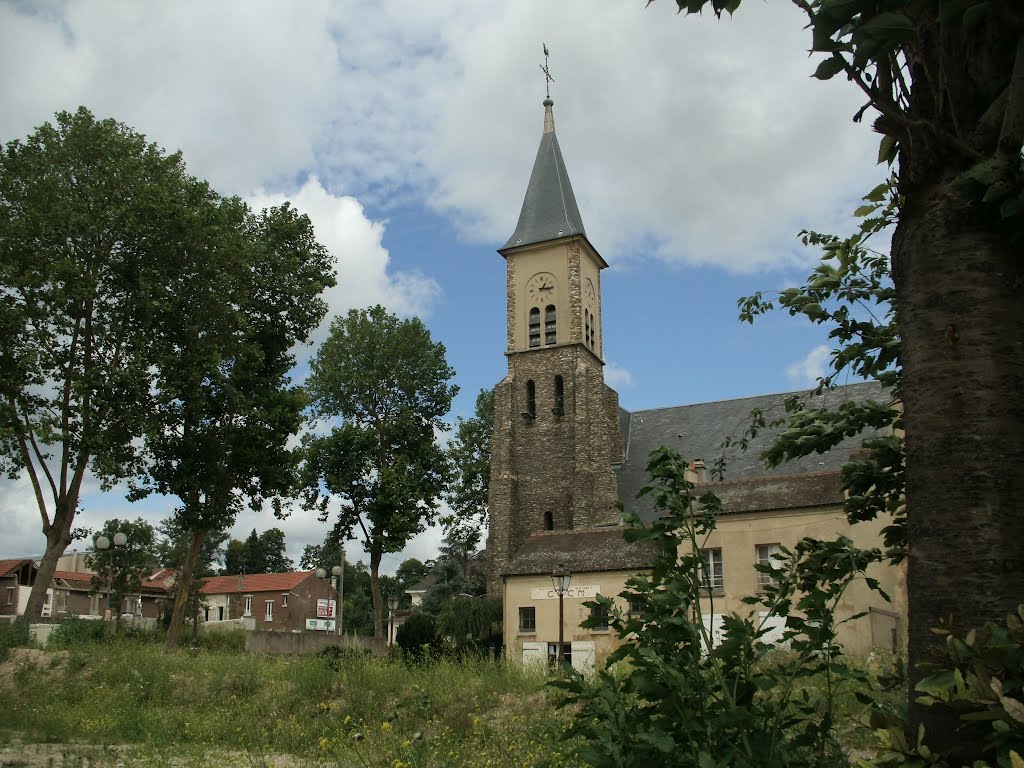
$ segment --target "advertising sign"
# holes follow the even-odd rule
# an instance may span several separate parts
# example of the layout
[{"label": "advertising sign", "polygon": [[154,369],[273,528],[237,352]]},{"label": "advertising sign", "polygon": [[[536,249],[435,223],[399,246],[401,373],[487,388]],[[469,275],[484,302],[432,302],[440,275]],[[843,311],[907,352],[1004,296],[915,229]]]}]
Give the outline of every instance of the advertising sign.
[{"label": "advertising sign", "polygon": [[318,599],[317,602],[316,616],[320,619],[325,618],[334,618],[335,616],[336,600]]},{"label": "advertising sign", "polygon": [[[573,585],[564,594],[564,599],[593,599],[598,593],[600,588],[599,585]],[[531,590],[531,598],[533,601],[547,599],[557,599],[558,595],[553,588],[535,588]]]},{"label": "advertising sign", "polygon": [[330,619],[306,619],[306,629],[313,631],[324,631],[333,632],[335,629],[335,621]]}]

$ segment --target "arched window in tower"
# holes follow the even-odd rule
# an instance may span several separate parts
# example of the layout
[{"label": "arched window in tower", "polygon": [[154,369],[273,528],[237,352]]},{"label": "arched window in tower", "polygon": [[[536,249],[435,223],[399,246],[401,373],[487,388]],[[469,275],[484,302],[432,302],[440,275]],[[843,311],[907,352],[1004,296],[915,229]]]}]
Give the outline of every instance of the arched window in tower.
[{"label": "arched window in tower", "polygon": [[592,350],[595,348],[596,336],[596,327],[594,314],[588,311],[586,314],[588,319],[587,326],[587,343]]},{"label": "arched window in tower", "polygon": [[540,311],[538,307],[533,307],[529,313],[529,348],[540,347]]},{"label": "arched window in tower", "polygon": [[548,531],[553,530],[553,513],[550,511],[546,511],[544,514],[544,529]]},{"label": "arched window in tower", "polygon": [[536,388],[533,380],[528,380],[526,384],[527,398],[527,408],[526,413],[529,417],[527,418],[536,419]]},{"label": "arched window in tower", "polygon": [[558,417],[564,415],[564,381],[562,375],[556,375],[554,381],[554,407],[551,412]]},{"label": "arched window in tower", "polygon": [[556,343],[556,309],[554,305],[547,305],[545,312],[545,344],[550,345]]}]

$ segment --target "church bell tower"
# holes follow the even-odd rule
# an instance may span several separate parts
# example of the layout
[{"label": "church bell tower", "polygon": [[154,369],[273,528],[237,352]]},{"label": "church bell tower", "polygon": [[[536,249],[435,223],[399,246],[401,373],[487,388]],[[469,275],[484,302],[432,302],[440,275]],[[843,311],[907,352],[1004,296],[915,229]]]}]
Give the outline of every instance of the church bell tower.
[{"label": "church bell tower", "polygon": [[618,421],[618,396],[603,380],[603,348],[600,271],[609,266],[587,238],[554,129],[553,101],[545,98],[543,132],[516,229],[500,251],[507,266],[507,343],[508,373],[495,389],[495,415],[489,495],[488,576],[489,591],[498,593],[504,571],[527,536],[542,530],[563,531],[616,523],[620,517],[613,465],[622,461],[623,443]]}]

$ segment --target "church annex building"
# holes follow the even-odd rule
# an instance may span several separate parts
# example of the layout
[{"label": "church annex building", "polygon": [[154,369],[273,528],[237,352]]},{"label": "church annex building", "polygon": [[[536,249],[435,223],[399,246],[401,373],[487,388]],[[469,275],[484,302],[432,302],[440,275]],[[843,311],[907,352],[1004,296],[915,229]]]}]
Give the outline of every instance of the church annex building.
[{"label": "church annex building", "polygon": [[[791,546],[804,537],[832,538],[842,533],[864,547],[879,541],[883,520],[850,526],[844,515],[838,470],[860,443],[852,438],[831,451],[766,470],[757,458],[773,435],[761,433],[744,452],[727,453],[727,481],[711,482],[702,460],[720,456],[724,437],[741,433],[751,409],[778,410],[786,395],[772,395],[633,412],[620,409],[616,392],[604,383],[601,294],[601,271],[608,265],[586,235],[554,129],[551,98],[544,100],[543,133],[517,226],[500,251],[507,264],[507,375],[496,387],[489,504],[490,526],[487,544],[489,591],[503,595],[505,654],[528,663],[555,658],[559,649],[558,597],[552,587],[552,572],[562,567],[572,574],[571,587],[563,597],[562,653],[581,672],[600,662],[618,643],[609,630],[580,628],[589,611],[583,604],[599,593],[625,604],[618,596],[628,578],[649,568],[653,552],[624,541],[620,509],[627,508],[649,522],[655,511],[635,496],[646,483],[647,454],[663,445],[674,447],[690,460],[697,491],[713,489],[722,501],[722,513],[706,553],[713,604],[705,601],[705,622],[714,629],[723,614],[750,612],[741,599],[758,592],[761,575],[753,565],[768,562],[780,545]],[[842,626],[839,639],[851,653],[866,653],[876,646],[899,652],[905,641],[905,578],[903,568],[876,566],[869,573],[894,600],[890,604],[859,582],[847,592],[836,619],[865,611],[868,616]],[[888,397],[876,382],[840,387],[823,395],[826,404]]]}]

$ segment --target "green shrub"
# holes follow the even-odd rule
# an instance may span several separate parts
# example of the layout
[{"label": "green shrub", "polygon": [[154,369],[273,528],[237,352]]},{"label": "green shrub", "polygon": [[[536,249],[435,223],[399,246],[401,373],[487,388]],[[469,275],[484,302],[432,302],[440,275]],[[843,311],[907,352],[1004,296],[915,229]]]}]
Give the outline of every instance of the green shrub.
[{"label": "green shrub", "polygon": [[[719,639],[702,619],[700,599],[709,592],[702,546],[714,529],[721,504],[712,493],[695,498],[680,454],[664,447],[652,453],[647,467],[653,483],[642,492],[653,496],[658,518],[648,528],[633,515],[625,539],[658,548],[650,574],[631,578],[621,596],[642,609],[629,614],[604,595],[584,605],[600,609],[623,644],[609,656],[608,666],[590,680],[569,669],[570,677],[550,683],[568,693],[565,705],[575,707],[572,734],[584,737],[579,756],[595,768],[639,768],[666,763],[687,768],[836,768],[849,765],[845,747],[838,740],[838,691],[864,683],[864,673],[847,662],[836,639],[835,605],[879,552],[858,550],[848,538],[830,542],[803,539],[793,550],[783,549],[776,567],[759,565],[775,578],[758,597],[744,600],[761,606],[767,616],[783,621],[782,639],[790,651],[776,654],[768,641],[769,621],[734,614],[723,617]],[[605,619],[595,616],[581,625],[592,628]]]},{"label": "green shrub", "polygon": [[[956,743],[980,747],[986,759],[973,761],[973,768],[1024,766],[1024,613],[1024,603],[1008,616],[1004,625],[989,623],[960,637],[940,627],[932,630],[944,640],[936,649],[937,661],[920,665],[919,670],[929,672],[915,687],[917,702],[926,706],[949,709],[957,714],[961,723],[956,733]],[[902,714],[876,710],[871,714],[881,749],[879,757],[857,763],[863,768],[896,768],[900,766],[928,766],[940,768],[961,762],[952,755],[937,754],[925,744],[927,740],[922,726],[914,739],[907,739],[908,727]]]},{"label": "green shrub", "polygon": [[97,643],[105,639],[107,630],[105,621],[89,620],[74,616],[69,616],[61,621],[50,634],[47,643],[47,647],[53,649],[67,649],[87,644]]},{"label": "green shrub", "polygon": [[431,647],[436,646],[437,638],[436,622],[434,618],[428,614],[420,612],[415,612],[409,616],[403,624],[397,629],[396,641],[403,652],[417,659],[423,658],[425,654],[428,654]]},{"label": "green shrub", "polygon": [[0,662],[7,658],[10,648],[26,646],[30,644],[30,637],[28,624],[23,618],[19,618],[11,622],[0,624]]},{"label": "green shrub", "polygon": [[197,647],[207,651],[216,652],[245,652],[245,629],[226,629],[200,632],[198,638]]}]

